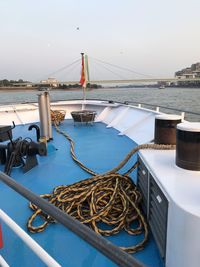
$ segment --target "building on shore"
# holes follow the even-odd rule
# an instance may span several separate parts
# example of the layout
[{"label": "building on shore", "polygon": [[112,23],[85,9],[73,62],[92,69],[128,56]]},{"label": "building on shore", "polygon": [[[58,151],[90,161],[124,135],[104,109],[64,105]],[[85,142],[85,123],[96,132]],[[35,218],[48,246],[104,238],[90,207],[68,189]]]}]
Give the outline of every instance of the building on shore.
[{"label": "building on shore", "polygon": [[188,67],[176,72],[175,73],[175,77],[179,79],[191,79],[200,78],[200,63],[194,63],[196,64],[192,64],[191,67]]},{"label": "building on shore", "polygon": [[41,84],[45,86],[56,87],[60,86],[59,85],[59,81],[54,78],[49,78],[46,80],[41,80],[40,83]]}]

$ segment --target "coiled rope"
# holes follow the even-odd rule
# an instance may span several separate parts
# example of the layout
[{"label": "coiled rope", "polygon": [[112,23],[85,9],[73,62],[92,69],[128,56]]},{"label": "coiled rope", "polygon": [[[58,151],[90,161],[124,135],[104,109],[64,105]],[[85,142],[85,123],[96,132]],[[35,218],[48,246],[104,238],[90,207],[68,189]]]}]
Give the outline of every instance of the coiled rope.
[{"label": "coiled rope", "polygon": [[[71,137],[65,132],[58,128],[58,122],[54,122],[55,127],[57,132],[63,135],[69,140],[71,147],[70,149],[73,160],[84,170],[93,175],[92,177],[70,185],[63,185],[55,187],[51,194],[45,194],[40,196],[46,199],[51,203],[78,220],[92,228],[95,232],[105,236],[113,235],[118,233],[122,230],[124,230],[131,235],[141,235],[141,240],[135,245],[128,247],[121,247],[125,252],[132,253],[142,249],[147,241],[148,235],[148,228],[144,218],[140,210],[140,205],[142,197],[136,186],[132,180],[128,175],[139,165],[137,161],[127,172],[122,175],[118,173],[118,172],[139,149],[174,149],[174,146],[170,145],[142,144],[136,147],[131,150],[120,164],[111,170],[103,174],[97,174],[88,168],[76,158],[74,150],[74,143]],[[29,231],[33,233],[43,232],[50,223],[56,223],[53,219],[32,203],[30,203],[30,207],[33,211],[32,215],[28,220],[27,226]],[[44,221],[38,226],[34,226],[34,221],[39,215]],[[55,121],[59,120],[58,116]]]},{"label": "coiled rope", "polygon": [[54,125],[60,125],[60,123],[64,120],[66,112],[63,110],[50,110],[51,114],[51,120]]}]

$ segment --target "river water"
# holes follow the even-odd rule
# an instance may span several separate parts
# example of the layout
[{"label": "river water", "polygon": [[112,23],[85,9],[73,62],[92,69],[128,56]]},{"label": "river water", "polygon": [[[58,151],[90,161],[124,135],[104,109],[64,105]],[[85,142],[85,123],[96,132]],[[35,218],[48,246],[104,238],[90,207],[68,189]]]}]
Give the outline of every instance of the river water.
[{"label": "river water", "polygon": [[[153,88],[103,88],[101,89],[96,89],[87,91],[86,96],[87,99],[98,99],[119,101],[122,102],[127,101],[134,102],[151,104],[155,106],[162,106],[174,108],[183,111],[189,111],[194,112],[200,114],[200,107],[199,103],[200,99],[200,88],[167,88],[163,89]],[[24,91],[10,92],[0,91],[0,104],[15,103],[33,102],[37,102],[39,91]],[[59,100],[82,99],[82,90],[75,90],[73,91],[50,91],[51,100]],[[186,112],[186,119],[192,121],[200,121],[200,115],[190,114]],[[160,111],[171,113],[180,114],[180,111],[174,111],[163,109]]]}]

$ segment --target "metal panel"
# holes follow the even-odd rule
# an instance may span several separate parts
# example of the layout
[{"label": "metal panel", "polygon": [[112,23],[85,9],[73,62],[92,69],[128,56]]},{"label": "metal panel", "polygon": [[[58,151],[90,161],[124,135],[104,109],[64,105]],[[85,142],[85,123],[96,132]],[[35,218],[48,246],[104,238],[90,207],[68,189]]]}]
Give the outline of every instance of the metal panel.
[{"label": "metal panel", "polygon": [[146,167],[140,157],[138,157],[139,164],[138,168],[137,185],[141,193],[143,198],[141,206],[143,211],[147,218],[148,222],[156,243],[160,252],[162,258],[165,258],[166,250],[167,223],[168,213],[168,201],[167,199]]},{"label": "metal panel", "polygon": [[149,187],[148,174],[148,170],[145,166],[140,157],[138,157],[139,164],[138,169],[138,175],[137,184],[138,188],[142,195],[142,201],[141,206],[143,211],[146,216],[147,217],[148,217],[149,203]]},{"label": "metal panel", "polygon": [[150,180],[149,209],[149,224],[154,237],[158,246],[160,253],[163,258],[165,258],[166,248],[167,225],[168,207],[168,201],[167,199],[155,181],[151,174],[150,175]]}]

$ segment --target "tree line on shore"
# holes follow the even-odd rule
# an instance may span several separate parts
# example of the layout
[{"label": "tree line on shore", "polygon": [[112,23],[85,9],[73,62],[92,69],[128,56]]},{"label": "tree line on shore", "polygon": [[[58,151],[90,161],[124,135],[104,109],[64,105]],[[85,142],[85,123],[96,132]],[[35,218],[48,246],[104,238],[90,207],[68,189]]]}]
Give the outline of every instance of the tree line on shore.
[{"label": "tree line on shore", "polygon": [[[0,80],[0,87],[11,87],[15,86],[17,87],[24,84],[28,83],[31,84],[31,82],[29,81],[25,81],[22,79],[17,80],[13,80],[3,79],[4,80]],[[67,85],[63,84],[59,84],[55,87],[58,89],[66,89],[77,88],[81,88],[81,85],[77,83],[78,84],[71,84]],[[92,88],[96,89],[98,88],[102,88],[102,86],[100,85],[89,83],[87,83],[87,88]],[[52,87],[52,85],[50,84],[43,84],[37,83],[39,84],[33,84],[34,87],[39,87],[37,88],[46,87]]]},{"label": "tree line on shore", "polygon": [[13,86],[14,84],[29,83],[29,81],[24,81],[23,79],[13,80],[4,79],[0,80],[0,86],[4,87],[9,86]]},{"label": "tree line on shore", "polygon": [[[77,88],[81,88],[81,85],[79,84],[71,84],[67,85],[63,84],[59,84],[58,88],[63,89]],[[95,84],[87,83],[86,87],[89,88],[95,89],[102,88],[102,86],[100,85]]]},{"label": "tree line on shore", "polygon": [[[176,82],[172,82],[169,84],[165,82],[157,83],[157,85],[153,84],[145,85],[127,85],[119,86],[117,85],[112,87],[115,88],[128,88],[133,87],[137,88],[144,87],[156,87],[162,85],[163,85],[166,87],[180,87],[195,88],[199,88],[200,86],[200,81],[182,81],[180,80]],[[25,81],[22,79],[14,80],[2,79],[4,80],[0,80],[0,87],[11,87],[16,86],[16,87],[21,85],[24,83],[32,83],[29,81]],[[66,89],[81,88],[81,85],[77,83],[78,84],[71,84],[67,85],[63,84],[57,84],[59,85],[55,88],[57,89]],[[89,83],[87,83],[87,88],[90,89],[95,89],[102,88],[102,86],[100,85]],[[52,87],[52,85],[48,84],[34,84],[33,86],[38,88],[47,87]]]}]

